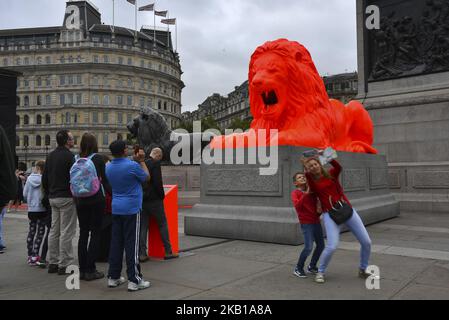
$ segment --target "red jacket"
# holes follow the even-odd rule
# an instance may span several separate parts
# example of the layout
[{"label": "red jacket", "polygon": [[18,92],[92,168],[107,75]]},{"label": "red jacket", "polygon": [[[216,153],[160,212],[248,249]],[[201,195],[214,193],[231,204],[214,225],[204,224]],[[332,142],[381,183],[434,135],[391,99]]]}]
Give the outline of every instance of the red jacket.
[{"label": "red jacket", "polygon": [[306,193],[296,188],[291,194],[291,198],[301,224],[315,224],[320,223],[319,215],[317,212],[317,199],[315,195],[308,193]]},{"label": "red jacket", "polygon": [[[338,179],[340,172],[341,174],[342,167],[336,160],[332,160],[330,163],[333,167],[329,172],[331,178],[322,177],[318,180],[314,180],[310,173],[306,173],[306,177],[311,191],[312,191],[317,195],[320,200],[323,212],[327,212],[331,209],[333,204],[342,199],[349,204],[351,204],[344,194],[340,183]],[[330,199],[332,200],[332,204],[330,203]]]}]

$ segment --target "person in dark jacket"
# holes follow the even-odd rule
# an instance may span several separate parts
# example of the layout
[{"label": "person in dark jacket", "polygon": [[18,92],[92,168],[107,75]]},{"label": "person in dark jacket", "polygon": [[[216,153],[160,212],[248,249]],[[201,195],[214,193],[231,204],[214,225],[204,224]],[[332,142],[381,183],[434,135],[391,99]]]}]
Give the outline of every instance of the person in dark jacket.
[{"label": "person in dark jacket", "polygon": [[72,241],[75,235],[77,218],[75,205],[70,188],[70,170],[74,162],[74,156],[70,151],[74,144],[74,140],[72,134],[66,130],[62,130],[57,133],[56,138],[58,145],[56,149],[49,154],[46,160],[46,167],[42,179],[42,184],[45,192],[48,196],[51,207],[52,215],[52,225],[50,231],[48,244],[49,256],[49,265],[48,272],[64,275],[67,266],[73,264],[74,258]]},{"label": "person in dark jacket", "polygon": [[15,199],[17,190],[17,179],[15,173],[15,169],[13,153],[6,134],[2,126],[0,126],[0,195],[0,253],[3,253],[3,251],[6,247],[4,243],[3,235],[2,230],[2,224],[4,215],[6,210],[6,206],[11,199]]},{"label": "person in dark jacket", "polygon": [[147,244],[149,224],[150,217],[153,216],[157,222],[161,236],[165,251],[165,259],[177,258],[179,256],[173,253],[170,242],[168,228],[165,213],[163,201],[165,197],[165,192],[163,186],[161,167],[160,161],[164,157],[161,148],[153,148],[150,154],[150,158],[145,162],[150,172],[151,180],[143,184],[143,190],[144,192],[141,219],[140,240],[139,259],[142,263],[148,260],[147,251]]},{"label": "person in dark jacket", "polygon": [[80,231],[78,246],[78,256],[80,271],[80,279],[88,281],[104,278],[104,273],[96,270],[95,262],[98,257],[100,241],[102,220],[105,208],[105,191],[111,193],[111,189],[105,174],[105,164],[102,156],[98,154],[98,146],[96,138],[92,133],[84,133],[80,143],[80,158],[90,158],[95,166],[97,177],[101,180],[101,185],[97,193],[89,197],[81,198],[75,198],[76,207],[78,216]]}]

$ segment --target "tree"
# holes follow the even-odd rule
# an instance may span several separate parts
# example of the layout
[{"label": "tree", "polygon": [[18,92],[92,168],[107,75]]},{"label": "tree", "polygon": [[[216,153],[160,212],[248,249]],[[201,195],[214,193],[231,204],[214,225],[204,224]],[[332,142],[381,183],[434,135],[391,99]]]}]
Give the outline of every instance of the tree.
[{"label": "tree", "polygon": [[221,131],[216,121],[212,116],[210,116],[203,118],[201,121],[201,129],[204,133],[205,130],[212,129],[216,129],[220,131]]},{"label": "tree", "polygon": [[174,130],[179,129],[183,129],[190,133],[194,132],[193,131],[193,122],[187,122],[183,120],[184,121],[181,121],[177,128]]},{"label": "tree", "polygon": [[247,119],[243,120],[238,117],[236,117],[232,119],[231,123],[228,127],[227,129],[234,129],[232,130],[240,129],[244,131],[245,131],[250,128],[251,120]]}]

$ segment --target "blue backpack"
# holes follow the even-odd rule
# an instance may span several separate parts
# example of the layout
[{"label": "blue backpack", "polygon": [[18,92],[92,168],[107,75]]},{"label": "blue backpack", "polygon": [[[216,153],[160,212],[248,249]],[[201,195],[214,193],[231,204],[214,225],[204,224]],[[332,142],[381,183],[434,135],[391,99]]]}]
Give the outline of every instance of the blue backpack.
[{"label": "blue backpack", "polygon": [[95,195],[99,191],[101,183],[98,177],[96,169],[94,164],[91,158],[96,154],[92,154],[87,158],[81,158],[77,155],[75,158],[75,162],[72,166],[70,170],[70,188],[73,196],[77,198],[82,198],[89,197]]}]

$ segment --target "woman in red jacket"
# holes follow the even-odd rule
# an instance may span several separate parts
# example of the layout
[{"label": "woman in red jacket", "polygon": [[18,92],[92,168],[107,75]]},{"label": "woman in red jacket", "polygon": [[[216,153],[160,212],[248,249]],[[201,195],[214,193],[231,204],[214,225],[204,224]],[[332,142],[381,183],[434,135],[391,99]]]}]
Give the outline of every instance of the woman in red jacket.
[{"label": "woman in red jacket", "polygon": [[371,250],[371,241],[367,231],[361,219],[355,209],[352,209],[352,216],[341,225],[336,224],[329,214],[329,212],[339,200],[351,205],[343,190],[338,180],[342,168],[336,160],[329,161],[333,168],[328,172],[324,169],[317,157],[312,157],[301,160],[306,170],[306,177],[310,188],[318,197],[321,203],[323,212],[322,217],[326,231],[327,239],[327,244],[323,252],[321,262],[314,280],[319,283],[325,283],[324,274],[333,254],[337,248],[339,241],[339,235],[343,224],[353,233],[361,245],[361,251],[359,271],[359,277],[366,278],[372,274],[366,272]]},{"label": "woman in red jacket", "polygon": [[293,182],[296,187],[296,189],[292,191],[291,196],[292,201],[297,213],[304,240],[304,248],[301,253],[296,267],[294,271],[295,275],[301,278],[305,278],[306,274],[304,270],[304,265],[307,258],[312,252],[313,248],[313,242],[317,243],[309,265],[307,269],[308,272],[316,274],[318,272],[317,263],[324,248],[324,241],[322,227],[321,227],[317,205],[317,199],[316,195],[309,192],[309,189],[305,175],[301,172],[297,172],[293,177]]}]

